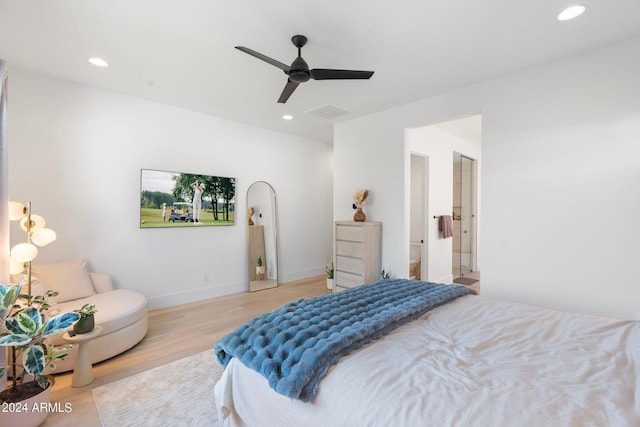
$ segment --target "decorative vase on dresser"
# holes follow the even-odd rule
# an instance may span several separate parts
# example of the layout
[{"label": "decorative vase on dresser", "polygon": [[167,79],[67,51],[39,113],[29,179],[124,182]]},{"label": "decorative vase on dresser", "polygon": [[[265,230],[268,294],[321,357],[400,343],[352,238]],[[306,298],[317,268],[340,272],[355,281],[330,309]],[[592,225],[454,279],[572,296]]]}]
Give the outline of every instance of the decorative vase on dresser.
[{"label": "decorative vase on dresser", "polygon": [[339,221],[335,223],[334,238],[335,269],[334,284],[334,292],[336,292],[360,285],[373,282],[379,279],[381,268],[381,222],[365,222]]},{"label": "decorative vase on dresser", "polygon": [[358,207],[354,215],[354,221],[359,222],[365,222],[366,220],[366,215],[363,211],[361,207]]}]

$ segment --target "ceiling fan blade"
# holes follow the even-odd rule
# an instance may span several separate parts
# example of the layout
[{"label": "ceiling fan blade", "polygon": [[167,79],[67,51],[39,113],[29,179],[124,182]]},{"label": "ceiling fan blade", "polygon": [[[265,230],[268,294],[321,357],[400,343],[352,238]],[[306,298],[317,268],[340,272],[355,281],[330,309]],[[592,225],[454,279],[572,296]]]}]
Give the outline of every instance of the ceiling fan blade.
[{"label": "ceiling fan blade", "polygon": [[317,80],[340,79],[369,79],[375,73],[372,71],[344,70],[330,69],[311,69],[310,72],[310,78]]},{"label": "ceiling fan blade", "polygon": [[279,99],[278,98],[278,103],[286,103],[289,98],[294,91],[298,87],[299,83],[293,81],[289,79],[283,90]]},{"label": "ceiling fan blade", "polygon": [[269,57],[253,50],[242,46],[236,46],[235,48],[241,51],[253,56],[266,62],[282,70],[288,74],[290,70],[290,66]]}]

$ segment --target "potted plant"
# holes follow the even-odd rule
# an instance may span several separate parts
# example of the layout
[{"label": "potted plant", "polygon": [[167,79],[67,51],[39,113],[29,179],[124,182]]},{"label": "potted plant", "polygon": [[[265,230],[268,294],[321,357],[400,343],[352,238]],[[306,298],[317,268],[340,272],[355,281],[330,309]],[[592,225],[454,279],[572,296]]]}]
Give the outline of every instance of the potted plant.
[{"label": "potted plant", "polygon": [[325,266],[325,270],[327,274],[327,289],[334,289],[334,271],[335,273],[333,261],[330,266]]},{"label": "potted plant", "polygon": [[257,275],[261,276],[265,274],[266,270],[266,266],[263,265],[263,261],[261,256],[259,256],[257,260],[256,273]]},{"label": "potted plant", "polygon": [[0,401],[3,407],[13,405],[21,410],[3,414],[0,418],[0,426],[37,426],[43,422],[48,412],[37,410],[41,401],[48,405],[50,401],[51,378],[43,374],[46,368],[55,369],[54,361],[63,359],[67,354],[59,351],[69,349],[71,346],[51,346],[45,343],[45,339],[62,333],[75,324],[81,318],[78,313],[70,312],[48,318],[46,312],[50,307],[46,299],[55,296],[58,292],[48,291],[43,295],[33,296],[20,294],[24,278],[17,284],[0,284],[0,347],[10,347],[8,366],[0,366],[0,377],[7,373],[9,379],[6,390],[0,392]]},{"label": "potted plant", "polygon": [[80,319],[78,321],[73,327],[74,332],[78,334],[84,334],[92,331],[95,326],[95,322],[94,315],[97,311],[95,305],[91,304],[85,304],[79,309],[73,311],[80,315]]}]

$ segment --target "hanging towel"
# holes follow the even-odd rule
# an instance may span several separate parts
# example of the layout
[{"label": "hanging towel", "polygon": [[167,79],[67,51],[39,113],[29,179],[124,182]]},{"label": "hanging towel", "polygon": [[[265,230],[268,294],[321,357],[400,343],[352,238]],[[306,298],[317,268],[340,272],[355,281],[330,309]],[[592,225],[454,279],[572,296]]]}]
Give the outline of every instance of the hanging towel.
[{"label": "hanging towel", "polygon": [[442,215],[439,219],[439,230],[443,239],[453,237],[453,232],[452,215]]}]

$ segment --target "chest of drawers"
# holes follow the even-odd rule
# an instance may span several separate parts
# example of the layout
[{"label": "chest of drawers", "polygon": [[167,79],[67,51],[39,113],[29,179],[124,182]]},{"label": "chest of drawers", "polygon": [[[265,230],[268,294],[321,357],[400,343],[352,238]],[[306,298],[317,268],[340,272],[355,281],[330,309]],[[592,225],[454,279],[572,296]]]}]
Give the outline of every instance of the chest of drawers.
[{"label": "chest of drawers", "polygon": [[359,285],[375,281],[380,278],[381,266],[381,222],[361,222],[339,221],[335,223],[334,238],[335,291],[339,291]]}]

